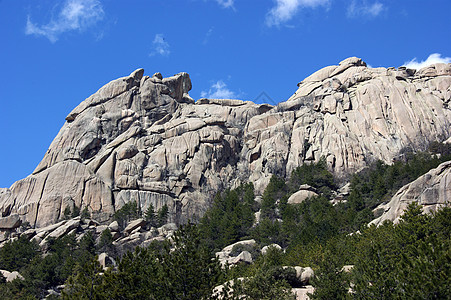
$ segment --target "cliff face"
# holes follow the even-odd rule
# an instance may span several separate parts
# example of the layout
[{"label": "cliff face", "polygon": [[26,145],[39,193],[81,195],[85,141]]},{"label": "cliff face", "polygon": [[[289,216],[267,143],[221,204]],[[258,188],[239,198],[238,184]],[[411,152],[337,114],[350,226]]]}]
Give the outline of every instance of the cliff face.
[{"label": "cliff face", "polygon": [[130,75],[110,82],[75,108],[66,118],[66,122],[50,146],[42,161],[31,175],[15,183],[8,189],[0,189],[0,228],[11,228],[21,221],[28,221],[33,226],[40,227],[55,223],[62,215],[67,206],[87,207],[94,218],[100,221],[107,221],[115,211],[130,201],[137,201],[144,212],[151,203],[157,210],[166,203],[170,211],[170,221],[177,223],[200,217],[208,206],[210,199],[219,189],[236,186],[243,182],[253,181],[258,193],[262,192],[272,174],[287,176],[298,166],[325,157],[330,168],[339,177],[358,170],[376,158],[389,163],[406,147],[421,149],[434,140],[443,140],[451,136],[451,110],[447,107],[451,97],[451,64],[438,64],[417,71],[400,68],[368,68],[359,58],[349,58],[338,65],[323,68],[300,83],[298,91],[287,101],[275,106],[235,100],[201,99],[195,102],[188,93],[191,88],[189,74],[181,73],[165,79],[158,73],[151,77],[144,76],[141,68]]}]

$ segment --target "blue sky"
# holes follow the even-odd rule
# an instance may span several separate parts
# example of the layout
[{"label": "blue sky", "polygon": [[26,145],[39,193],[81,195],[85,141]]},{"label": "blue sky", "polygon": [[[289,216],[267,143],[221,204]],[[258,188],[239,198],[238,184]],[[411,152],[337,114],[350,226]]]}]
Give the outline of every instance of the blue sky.
[{"label": "blue sky", "polygon": [[451,61],[451,1],[445,0],[236,0],[0,0],[0,89],[1,113],[0,187],[9,187],[13,182],[29,175],[37,165],[64,122],[64,118],[74,107],[109,81],[129,74],[141,66],[149,76],[158,71],[167,77],[182,71],[190,73],[193,86],[191,96],[196,99],[203,97],[236,98],[254,101],[263,91],[275,103],[286,100],[296,89],[297,83],[324,66],[336,64],[349,56],[359,56],[371,66],[399,66],[409,63],[418,69],[424,62]]}]

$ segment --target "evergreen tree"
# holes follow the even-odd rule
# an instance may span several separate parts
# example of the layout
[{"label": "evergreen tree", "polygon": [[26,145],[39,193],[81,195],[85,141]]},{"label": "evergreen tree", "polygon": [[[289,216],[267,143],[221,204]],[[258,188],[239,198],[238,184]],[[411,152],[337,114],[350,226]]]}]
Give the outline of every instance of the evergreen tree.
[{"label": "evergreen tree", "polygon": [[268,218],[271,220],[277,219],[278,215],[276,209],[276,204],[277,200],[281,199],[284,194],[286,194],[286,185],[284,180],[280,178],[275,175],[273,175],[270,180],[264,192],[262,197],[261,210],[261,219]]},{"label": "evergreen tree", "polygon": [[345,274],[342,269],[342,266],[337,259],[334,254],[327,251],[319,266],[319,270],[317,271],[313,280],[313,284],[315,288],[314,294],[310,295],[310,299],[319,299],[323,300],[334,299],[347,299],[351,297],[348,293],[349,287],[349,282]]},{"label": "evergreen tree", "polygon": [[195,225],[189,224],[182,227],[174,234],[172,250],[167,249],[161,258],[164,262],[162,272],[165,278],[163,283],[167,299],[204,299],[210,296],[214,287],[219,283],[222,278],[223,272],[217,258],[212,256],[206,246],[202,241],[198,228]]},{"label": "evergreen tree", "polygon": [[113,218],[117,221],[119,225],[122,229],[125,228],[127,223],[140,217],[141,215],[141,211],[136,202],[137,201],[132,201],[127,203],[122,207],[118,210],[117,210],[113,216]]},{"label": "evergreen tree", "polygon": [[108,255],[115,256],[116,254],[115,248],[113,244],[113,237],[111,232],[109,228],[107,228],[101,233],[99,242],[98,247],[99,251],[107,253]]},{"label": "evergreen tree", "polygon": [[71,218],[71,210],[69,206],[66,206],[64,210],[64,219],[67,220]]},{"label": "evergreen tree", "polygon": [[165,203],[158,211],[157,214],[157,223],[158,227],[160,227],[167,223],[168,215],[169,212],[168,207]]},{"label": "evergreen tree", "polygon": [[82,210],[81,215],[81,219],[83,220],[91,218],[91,215],[87,207],[86,207]]},{"label": "evergreen tree", "polygon": [[74,269],[74,274],[68,278],[65,289],[62,292],[62,299],[106,299],[98,290],[102,282],[102,276],[99,274],[103,271],[97,260],[95,258],[82,265],[77,264]]},{"label": "evergreen tree", "polygon": [[146,221],[148,222],[149,226],[154,227],[155,227],[158,225],[157,222],[157,216],[156,216],[154,208],[152,204],[150,204],[146,211],[144,216]]},{"label": "evergreen tree", "polygon": [[254,213],[258,208],[257,204],[254,198],[254,186],[250,183],[241,186],[234,190],[227,190],[222,193],[217,193],[211,206],[204,215],[199,224],[200,230],[209,248],[213,251],[218,251],[228,244],[236,242],[240,239],[248,237],[255,218]]},{"label": "evergreen tree", "polygon": [[73,210],[71,214],[71,218],[74,218],[80,215],[80,208],[75,205],[74,204]]}]

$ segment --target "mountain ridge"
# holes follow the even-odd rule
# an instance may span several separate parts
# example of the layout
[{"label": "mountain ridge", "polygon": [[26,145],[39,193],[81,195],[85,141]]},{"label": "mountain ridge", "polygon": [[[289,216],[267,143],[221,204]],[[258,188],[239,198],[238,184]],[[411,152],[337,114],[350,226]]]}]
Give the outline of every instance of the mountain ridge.
[{"label": "mountain ridge", "polygon": [[287,177],[294,168],[305,163],[316,162],[323,156],[334,175],[344,178],[378,159],[390,163],[399,156],[406,147],[422,151],[430,141],[444,141],[451,136],[451,111],[448,106],[451,96],[451,64],[437,64],[416,71],[404,68],[368,68],[361,59],[353,57],[315,72],[298,84],[298,90],[286,101],[274,106],[230,99],[200,99],[196,101],[189,96],[191,81],[187,72],[165,78],[159,73],[144,77],[144,69],[138,69],[127,76],[109,82],[67,114],[66,121],[39,164],[31,175],[0,191],[1,220],[21,220],[39,228],[59,221],[66,207],[88,208],[94,219],[103,222],[109,221],[113,213],[129,201],[136,201],[144,212],[151,203],[156,210],[168,204],[170,222],[180,223],[200,218],[216,192],[224,188],[233,188],[244,182],[253,181],[257,195],[262,193],[272,174]]}]

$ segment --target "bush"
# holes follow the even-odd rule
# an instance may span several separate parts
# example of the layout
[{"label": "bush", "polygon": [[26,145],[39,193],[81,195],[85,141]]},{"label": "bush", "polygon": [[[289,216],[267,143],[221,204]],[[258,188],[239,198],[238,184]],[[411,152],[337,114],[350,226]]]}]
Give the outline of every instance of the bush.
[{"label": "bush", "polygon": [[105,252],[109,254],[110,255],[114,255],[115,253],[113,243],[113,237],[111,232],[110,229],[107,228],[101,233],[99,241],[98,248],[100,252]]}]

